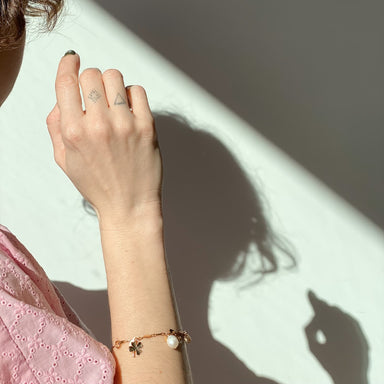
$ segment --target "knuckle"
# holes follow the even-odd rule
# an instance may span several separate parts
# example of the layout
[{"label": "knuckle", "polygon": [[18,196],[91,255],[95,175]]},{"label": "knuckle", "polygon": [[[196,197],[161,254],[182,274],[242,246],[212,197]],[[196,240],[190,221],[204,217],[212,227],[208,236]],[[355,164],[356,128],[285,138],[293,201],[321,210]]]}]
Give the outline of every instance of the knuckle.
[{"label": "knuckle", "polygon": [[92,126],[92,137],[96,138],[96,140],[100,141],[100,140],[108,143],[112,136],[112,133],[110,124],[108,120],[102,117],[99,117],[94,123]]},{"label": "knuckle", "polygon": [[74,126],[71,127],[66,129],[63,133],[63,139],[67,142],[73,145],[75,145],[81,142],[82,138],[83,134],[82,136],[81,130],[77,129],[77,127],[72,127]]},{"label": "knuckle", "polygon": [[128,119],[124,116],[116,116],[115,120],[114,121],[114,126],[119,130],[131,130],[132,126],[131,128],[132,125]]},{"label": "knuckle", "polygon": [[103,78],[114,79],[121,79],[123,76],[121,72],[119,70],[115,69],[107,69],[103,74]]},{"label": "knuckle", "polygon": [[155,121],[153,116],[150,112],[148,113],[147,113],[143,116],[140,117],[140,121],[139,122],[140,126],[144,127],[147,126],[149,130],[149,128],[154,129],[155,127]]},{"label": "knuckle", "polygon": [[134,134],[135,130],[134,126],[131,121],[127,118],[122,117],[118,117],[114,122],[114,128],[115,128],[118,135],[122,137],[126,137],[130,136]]},{"label": "knuckle", "polygon": [[68,74],[63,74],[58,76],[56,82],[56,86],[59,87],[64,87],[73,86],[77,85],[78,81],[76,76],[73,74],[66,73]]},{"label": "knuckle", "polygon": [[80,80],[82,81],[95,78],[101,76],[101,72],[100,69],[96,68],[88,68],[84,70],[83,71],[80,75]]},{"label": "knuckle", "polygon": [[155,128],[153,124],[147,121],[141,121],[138,125],[138,132],[141,137],[147,139],[153,139],[156,135],[156,133]]}]

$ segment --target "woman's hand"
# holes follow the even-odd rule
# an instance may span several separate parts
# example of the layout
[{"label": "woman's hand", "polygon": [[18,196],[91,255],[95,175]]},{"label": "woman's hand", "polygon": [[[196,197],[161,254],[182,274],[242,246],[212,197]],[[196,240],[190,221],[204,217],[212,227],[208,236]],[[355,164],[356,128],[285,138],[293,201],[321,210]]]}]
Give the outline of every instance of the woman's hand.
[{"label": "woman's hand", "polygon": [[[91,203],[100,218],[106,216],[118,221],[153,212],[161,214],[161,194],[162,166],[153,117],[150,110],[145,90],[139,86],[125,87],[122,74],[117,70],[108,70],[103,73],[97,68],[90,68],[83,71],[79,78],[80,58],[77,54],[64,56],[60,61],[55,84],[57,103],[48,116],[46,121],[53,146],[55,160],[87,201]],[[79,81],[84,99],[85,110],[83,112]]]}]

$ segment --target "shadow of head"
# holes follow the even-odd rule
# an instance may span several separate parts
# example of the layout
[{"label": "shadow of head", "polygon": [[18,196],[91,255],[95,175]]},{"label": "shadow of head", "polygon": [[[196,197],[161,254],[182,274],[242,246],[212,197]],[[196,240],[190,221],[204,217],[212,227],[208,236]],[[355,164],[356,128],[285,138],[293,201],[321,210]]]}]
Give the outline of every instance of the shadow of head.
[{"label": "shadow of head", "polygon": [[[294,266],[294,258],[287,243],[274,234],[269,224],[263,207],[261,194],[255,188],[233,155],[216,137],[205,131],[193,128],[187,120],[177,115],[157,113],[155,117],[157,134],[163,162],[163,212],[165,227],[165,239],[167,252],[176,285],[178,278],[183,286],[194,280],[205,286],[215,280],[229,280],[238,278],[244,271],[247,266],[252,266],[251,281],[256,282],[266,273],[274,272],[279,268],[278,256],[279,252],[285,255]],[[256,245],[256,252],[249,252],[250,244]]]}]

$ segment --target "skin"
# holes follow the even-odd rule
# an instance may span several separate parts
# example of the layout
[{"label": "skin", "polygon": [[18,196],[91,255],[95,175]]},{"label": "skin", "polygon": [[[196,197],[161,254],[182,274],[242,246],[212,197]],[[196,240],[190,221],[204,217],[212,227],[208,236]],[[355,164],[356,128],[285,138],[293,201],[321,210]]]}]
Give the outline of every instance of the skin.
[{"label": "skin", "polygon": [[[153,119],[144,88],[137,86],[125,87],[122,74],[117,69],[109,69],[103,73],[97,68],[87,68],[79,76],[80,58],[77,54],[63,57],[59,64],[56,82],[57,103],[47,118],[47,123],[54,149],[55,160],[80,192],[92,205],[101,220],[106,212],[109,217],[111,211],[124,217],[151,208],[160,210],[161,198],[161,159]],[[83,111],[80,87],[84,96],[85,111]]]},{"label": "skin", "polygon": [[[57,102],[46,120],[54,151],[55,161],[85,198],[91,203],[98,215],[103,255],[107,275],[111,322],[112,345],[117,340],[131,339],[136,336],[179,329],[177,310],[171,290],[165,257],[161,203],[162,163],[153,118],[144,88],[137,86],[124,87],[123,75],[113,68],[102,73],[98,68],[87,68],[79,76],[80,58],[77,54],[64,56],[59,62],[55,86]],[[178,383],[187,384],[190,373],[185,349],[174,350],[168,347],[163,336],[143,341],[145,353],[134,359],[127,343],[113,349],[116,365],[115,384],[155,383],[160,384]],[[4,102],[12,90],[21,67],[25,43],[25,34],[17,50],[0,52],[0,105]],[[84,99],[85,111],[82,106],[82,94]]]},{"label": "skin", "polygon": [[[56,162],[86,199],[92,204],[98,215],[101,240],[107,277],[111,324],[112,345],[119,340],[130,340],[135,336],[139,336],[179,329],[177,310],[172,293],[166,265],[163,232],[163,221],[161,203],[162,162],[153,118],[144,88],[137,86],[125,87],[123,76],[118,70],[112,69],[102,72],[96,68],[88,68],[79,75],[80,58],[77,54],[63,57],[59,64],[56,82],[57,103],[47,118],[48,129],[52,140]],[[168,347],[163,336],[143,341],[145,353],[136,359],[132,355],[127,342],[112,350],[117,364],[114,384],[127,384],[146,383],[167,384],[172,383],[187,384],[190,371],[186,353]],[[86,112],[82,110],[81,86]]]},{"label": "skin", "polygon": [[0,50],[0,107],[4,102],[7,98],[13,88],[20,70],[23,58],[24,51],[26,35],[25,30],[23,35],[20,39],[20,45],[16,49],[10,50],[4,51],[6,50]]}]

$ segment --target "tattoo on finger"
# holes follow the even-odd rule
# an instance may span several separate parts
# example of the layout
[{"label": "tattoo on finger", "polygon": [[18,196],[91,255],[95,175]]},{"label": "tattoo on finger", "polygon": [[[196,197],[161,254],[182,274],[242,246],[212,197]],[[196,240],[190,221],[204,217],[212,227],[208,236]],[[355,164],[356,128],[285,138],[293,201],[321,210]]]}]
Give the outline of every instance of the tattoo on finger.
[{"label": "tattoo on finger", "polygon": [[101,96],[99,92],[98,93],[96,89],[93,89],[90,93],[88,97],[90,99],[91,99],[95,104],[100,97],[101,99]]},{"label": "tattoo on finger", "polygon": [[114,105],[122,105],[126,104],[126,102],[124,98],[122,97],[120,93],[118,93],[114,102]]}]

